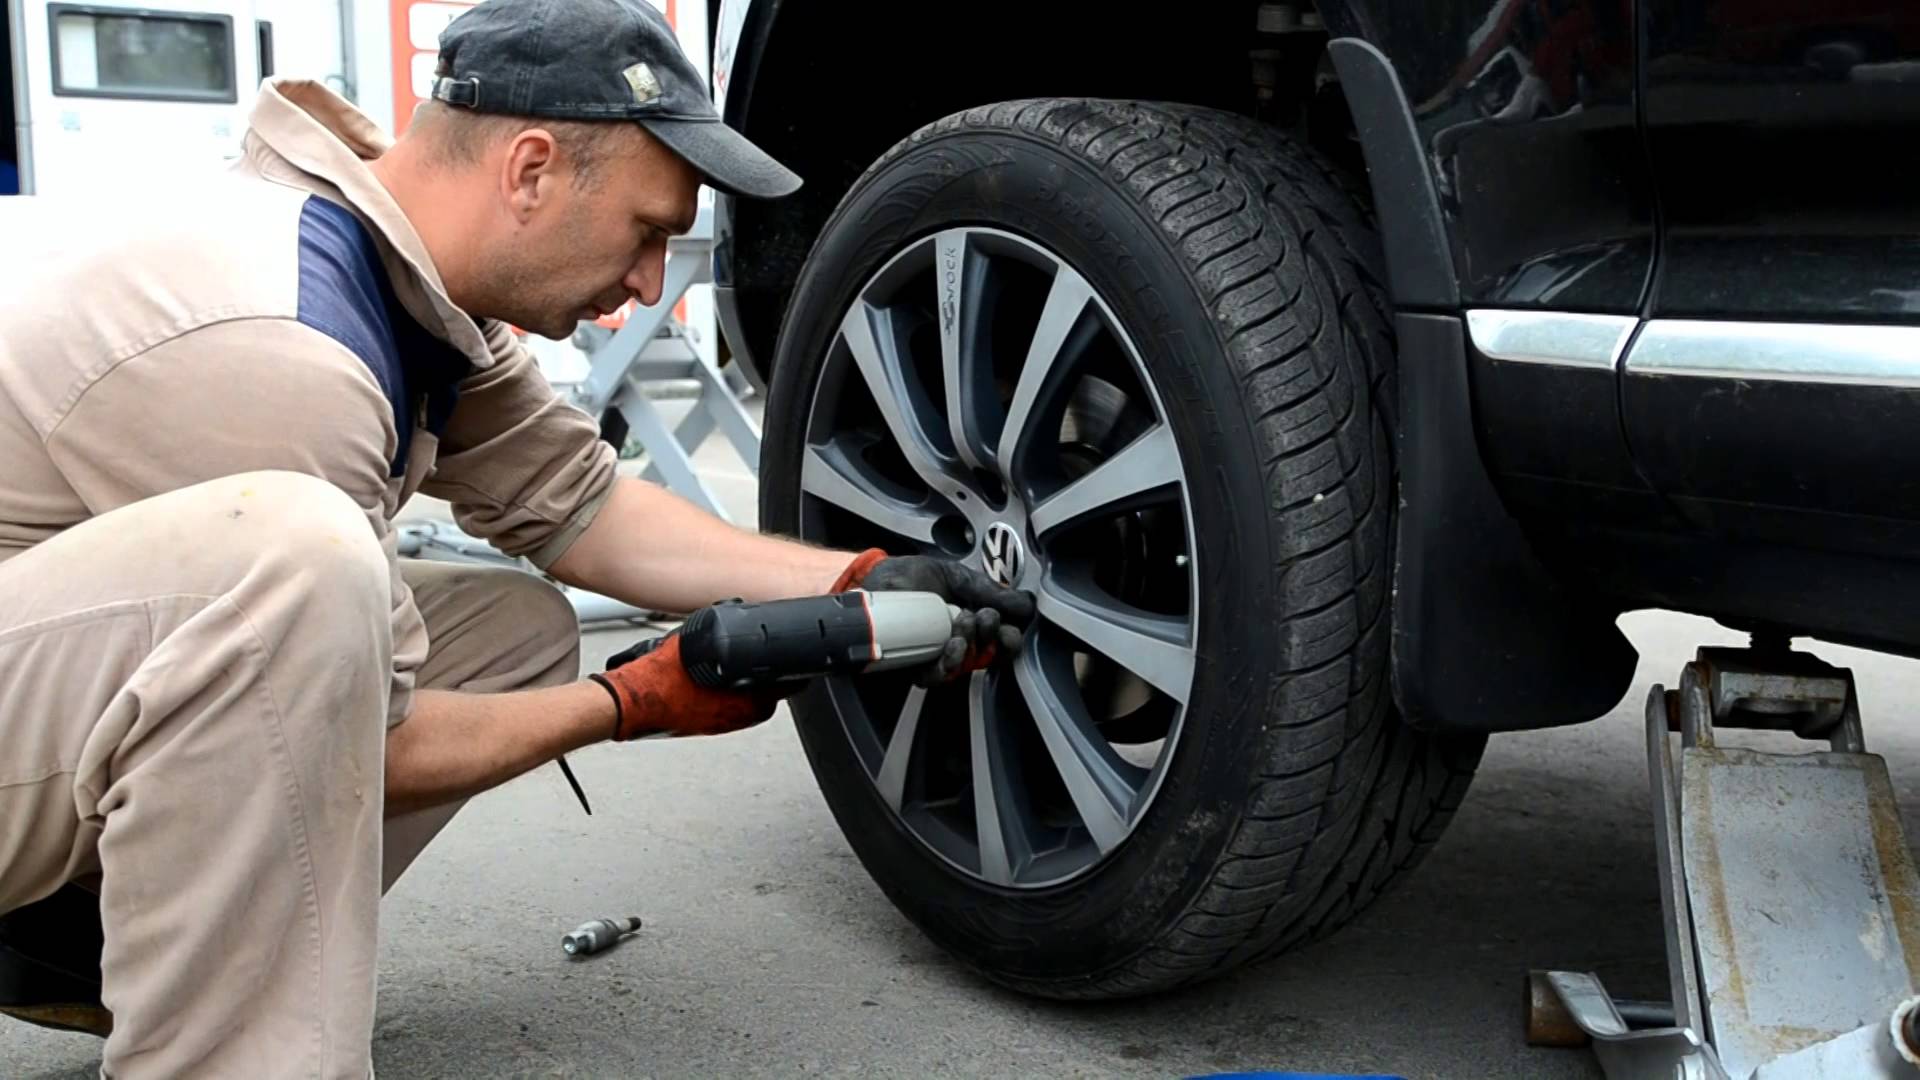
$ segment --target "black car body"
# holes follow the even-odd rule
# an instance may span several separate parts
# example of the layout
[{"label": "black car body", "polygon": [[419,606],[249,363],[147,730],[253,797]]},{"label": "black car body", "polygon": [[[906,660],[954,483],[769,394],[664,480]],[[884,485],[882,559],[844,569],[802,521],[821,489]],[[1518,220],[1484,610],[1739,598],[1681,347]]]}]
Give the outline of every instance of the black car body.
[{"label": "black car body", "polygon": [[764,377],[809,250],[853,181],[890,147],[933,119],[986,103],[1052,95],[1181,103],[1251,117],[1305,143],[1372,196],[1399,359],[1391,411],[1400,513],[1394,526],[1391,685],[1401,717],[1419,731],[1469,734],[1577,723],[1607,713],[1624,695],[1637,657],[1614,623],[1628,609],[1676,608],[1770,637],[1806,635],[1920,656],[1920,223],[1920,7],[1898,0],[1461,0],[1449,3],[1325,0],[1314,6],[1220,2],[1127,11],[1111,4],[940,7],[928,29],[909,28],[889,4],[728,0],[714,10],[725,118],[798,169],[808,189],[780,206],[719,201],[715,273],[722,323],[734,354]]},{"label": "black car body", "polygon": [[[1402,591],[1397,675],[1408,709],[1437,723],[1494,729],[1580,721],[1616,701],[1630,660],[1601,642],[1618,611],[1659,606],[1916,655],[1920,646],[1920,479],[1904,464],[1920,458],[1920,8],[1892,0],[1835,3],[1549,0],[1423,4],[1320,3],[1327,44],[1381,215],[1393,298],[1425,356],[1451,408],[1406,450],[1448,488],[1431,516],[1409,515],[1402,565],[1458,594],[1459,604]],[[859,67],[887,36],[859,29],[864,13],[792,0],[756,0],[725,52],[726,120],[790,154],[802,139],[870,124],[857,107],[831,115],[791,99],[781,50],[806,48],[810,65]],[[806,203],[769,212],[720,202],[715,275],[720,316],[732,349],[761,378],[791,278],[850,165],[811,153]],[[1494,595],[1525,625],[1558,617],[1559,581],[1575,582],[1600,608],[1561,640],[1506,640],[1485,622]],[[1212,16],[1182,12],[1125,18],[1143,39],[1178,21],[1199,24],[1168,36],[1244,41]],[[1056,5],[1041,21],[1099,20],[1099,7]],[[979,101],[1033,92],[1023,71],[1003,91],[976,81]],[[957,38],[994,34],[1003,14],[985,12]],[[1496,495],[1462,507],[1456,500],[1485,475]],[[1506,545],[1510,516],[1541,567]],[[1423,412],[1421,380],[1410,380],[1403,408]],[[1251,4],[1215,4],[1250,28]],[[1086,83],[1065,69],[1056,83],[1073,90]],[[867,140],[905,135],[901,121]],[[1216,100],[1199,80],[1189,95]]]}]

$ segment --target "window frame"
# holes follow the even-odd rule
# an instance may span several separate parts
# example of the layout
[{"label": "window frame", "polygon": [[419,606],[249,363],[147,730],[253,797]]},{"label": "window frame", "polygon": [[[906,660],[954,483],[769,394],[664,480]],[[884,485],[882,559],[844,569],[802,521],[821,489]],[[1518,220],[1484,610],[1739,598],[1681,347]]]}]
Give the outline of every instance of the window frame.
[{"label": "window frame", "polygon": [[[80,3],[52,3],[47,6],[48,29],[53,93],[59,97],[175,102],[202,104],[233,104],[238,102],[237,54],[239,43],[232,16],[224,13],[122,7]],[[176,89],[147,90],[103,88],[78,88],[66,86],[63,81],[59,35],[59,23],[62,16],[71,14],[209,23],[222,27],[226,38],[225,62],[226,88],[218,91],[195,91]]]}]

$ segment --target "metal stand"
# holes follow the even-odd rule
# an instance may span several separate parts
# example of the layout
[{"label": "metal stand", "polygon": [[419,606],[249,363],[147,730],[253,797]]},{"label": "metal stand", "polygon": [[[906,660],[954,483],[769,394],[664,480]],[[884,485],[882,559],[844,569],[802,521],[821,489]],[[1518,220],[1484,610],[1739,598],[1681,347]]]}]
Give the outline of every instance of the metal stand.
[{"label": "metal stand", "polygon": [[[760,446],[760,428],[739,400],[745,387],[737,386],[694,348],[679,325],[670,321],[674,306],[690,287],[711,280],[711,210],[703,208],[690,235],[670,241],[661,303],[636,309],[617,332],[586,323],[574,336],[575,344],[590,356],[591,372],[571,389],[572,402],[593,416],[619,415],[626,433],[641,443],[650,462],[642,477],[661,483],[726,521],[731,519],[692,466],[691,455],[718,429],[750,472],[757,477]],[[653,403],[654,397],[691,396],[695,406],[676,428],[670,430]]]},{"label": "metal stand", "polygon": [[[1615,1002],[1590,972],[1533,972],[1528,1041],[1542,1046],[1589,1041],[1609,1078],[1744,1080],[1920,1077],[1920,986],[1920,886],[1882,757],[1865,753],[1852,674],[1779,644],[1747,650],[1702,648],[1674,691],[1655,686],[1647,706],[1648,755],[1672,1001],[1667,1008]],[[1775,730],[1828,742],[1829,750],[1792,756],[1717,745],[1715,727]],[[1670,732],[1681,735],[1678,759],[1672,754]]]},{"label": "metal stand", "polygon": [[[711,280],[712,210],[703,207],[692,231],[669,242],[662,295],[658,304],[637,308],[617,332],[586,322],[575,331],[573,343],[587,354],[592,368],[582,382],[558,385],[575,405],[601,420],[604,432],[617,444],[633,437],[644,449],[649,462],[642,477],[665,486],[724,520],[732,520],[693,467],[691,456],[716,430],[757,478],[760,438],[759,426],[740,401],[749,388],[736,371],[723,374],[695,348],[672,311],[691,287]],[[507,558],[487,543],[448,523],[412,523],[399,528],[399,551],[402,556],[511,566],[532,572],[536,569],[524,560]],[[582,623],[653,618],[658,614],[581,590],[564,588]],[[671,430],[654,401],[671,398],[692,398],[693,409]]]}]

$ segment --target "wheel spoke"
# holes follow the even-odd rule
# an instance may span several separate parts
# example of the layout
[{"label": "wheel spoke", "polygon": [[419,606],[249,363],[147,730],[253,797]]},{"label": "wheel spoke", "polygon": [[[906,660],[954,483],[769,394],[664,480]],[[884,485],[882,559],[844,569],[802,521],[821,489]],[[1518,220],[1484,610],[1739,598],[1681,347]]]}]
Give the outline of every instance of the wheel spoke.
[{"label": "wheel spoke", "polygon": [[992,675],[977,672],[971,679],[969,690],[969,714],[973,794],[981,876],[993,884],[1012,885],[1015,870],[1027,854],[1015,784],[999,712],[994,700]]},{"label": "wheel spoke", "polygon": [[939,516],[925,505],[911,502],[883,488],[878,480],[850,459],[843,448],[835,445],[827,447],[809,446],[803,464],[801,485],[803,490],[894,534],[923,543],[933,544],[933,529]]},{"label": "wheel spoke", "polygon": [[992,378],[991,358],[985,355],[985,326],[988,309],[988,260],[970,246],[965,229],[940,232],[935,241],[935,260],[945,393],[950,433],[959,458],[971,467],[988,467],[1001,420]]},{"label": "wheel spoke", "polygon": [[1019,686],[1051,758],[1082,821],[1102,855],[1119,845],[1129,832],[1137,786],[1146,772],[1122,760],[1095,726],[1074,683],[1070,656],[1046,648],[1038,635],[1023,652],[1014,669]]},{"label": "wheel spoke", "polygon": [[[1162,785],[1179,745],[1197,671],[1199,602],[1192,563],[1189,489],[1155,377],[1087,277],[1044,247],[1010,231],[975,223],[922,232],[873,271],[840,321],[815,393],[799,473],[805,539],[840,546],[869,542],[987,562],[1007,531],[1023,540],[1028,563],[1015,577],[1036,598],[1039,616],[1017,656],[965,680],[966,731],[953,730],[961,689],[827,683],[845,734],[892,822],[957,873],[987,891],[1054,888],[1119,855]],[[1012,324],[1032,319],[1029,337]]]},{"label": "wheel spoke", "polygon": [[902,706],[898,721],[889,740],[876,780],[876,785],[887,805],[897,814],[902,810],[908,769],[926,696],[926,690],[917,686],[912,688]]},{"label": "wheel spoke", "polygon": [[935,413],[924,394],[910,377],[889,327],[881,330],[890,316],[865,301],[855,301],[841,324],[841,333],[893,437],[910,466],[933,490],[950,494],[951,482],[946,473],[946,455],[931,439],[924,420]]},{"label": "wheel spoke", "polygon": [[1184,706],[1190,694],[1195,659],[1187,620],[1141,611],[1100,595],[1099,590],[1069,580],[1049,569],[1037,594],[1038,613]]},{"label": "wheel spoke", "polygon": [[1077,351],[1068,347],[1070,339],[1092,297],[1091,287],[1079,274],[1062,265],[1058,269],[1041,313],[1010,404],[999,441],[998,456],[1004,470],[1013,473],[1014,463],[1024,444],[1030,441],[1029,429],[1038,404],[1047,391],[1057,387],[1069,365],[1061,361]]},{"label": "wheel spoke", "polygon": [[1032,509],[1030,520],[1036,535],[1042,535],[1087,515],[1104,510],[1117,510],[1153,491],[1182,482],[1178,451],[1170,427],[1163,422]]}]

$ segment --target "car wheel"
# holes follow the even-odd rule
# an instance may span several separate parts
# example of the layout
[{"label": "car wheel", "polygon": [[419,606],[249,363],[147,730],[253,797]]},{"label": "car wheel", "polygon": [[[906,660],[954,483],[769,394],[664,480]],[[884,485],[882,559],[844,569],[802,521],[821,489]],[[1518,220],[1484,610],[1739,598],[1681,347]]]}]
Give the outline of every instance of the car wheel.
[{"label": "car wheel", "polygon": [[930,936],[988,976],[1023,991],[1070,999],[1146,993],[1221,972],[1344,922],[1431,845],[1462,796],[1484,740],[1432,738],[1400,723],[1389,696],[1392,345],[1372,224],[1352,194],[1311,153],[1262,125],[1195,107],[1047,99],[990,106],[937,121],[894,148],[855,184],[821,234],[790,303],[777,350],[762,457],[762,527],[822,544],[966,558],[1037,597],[1039,617],[1017,659],[949,686],[922,691],[903,676],[824,681],[794,701],[795,722],[823,794],[854,851],[894,904]]}]

